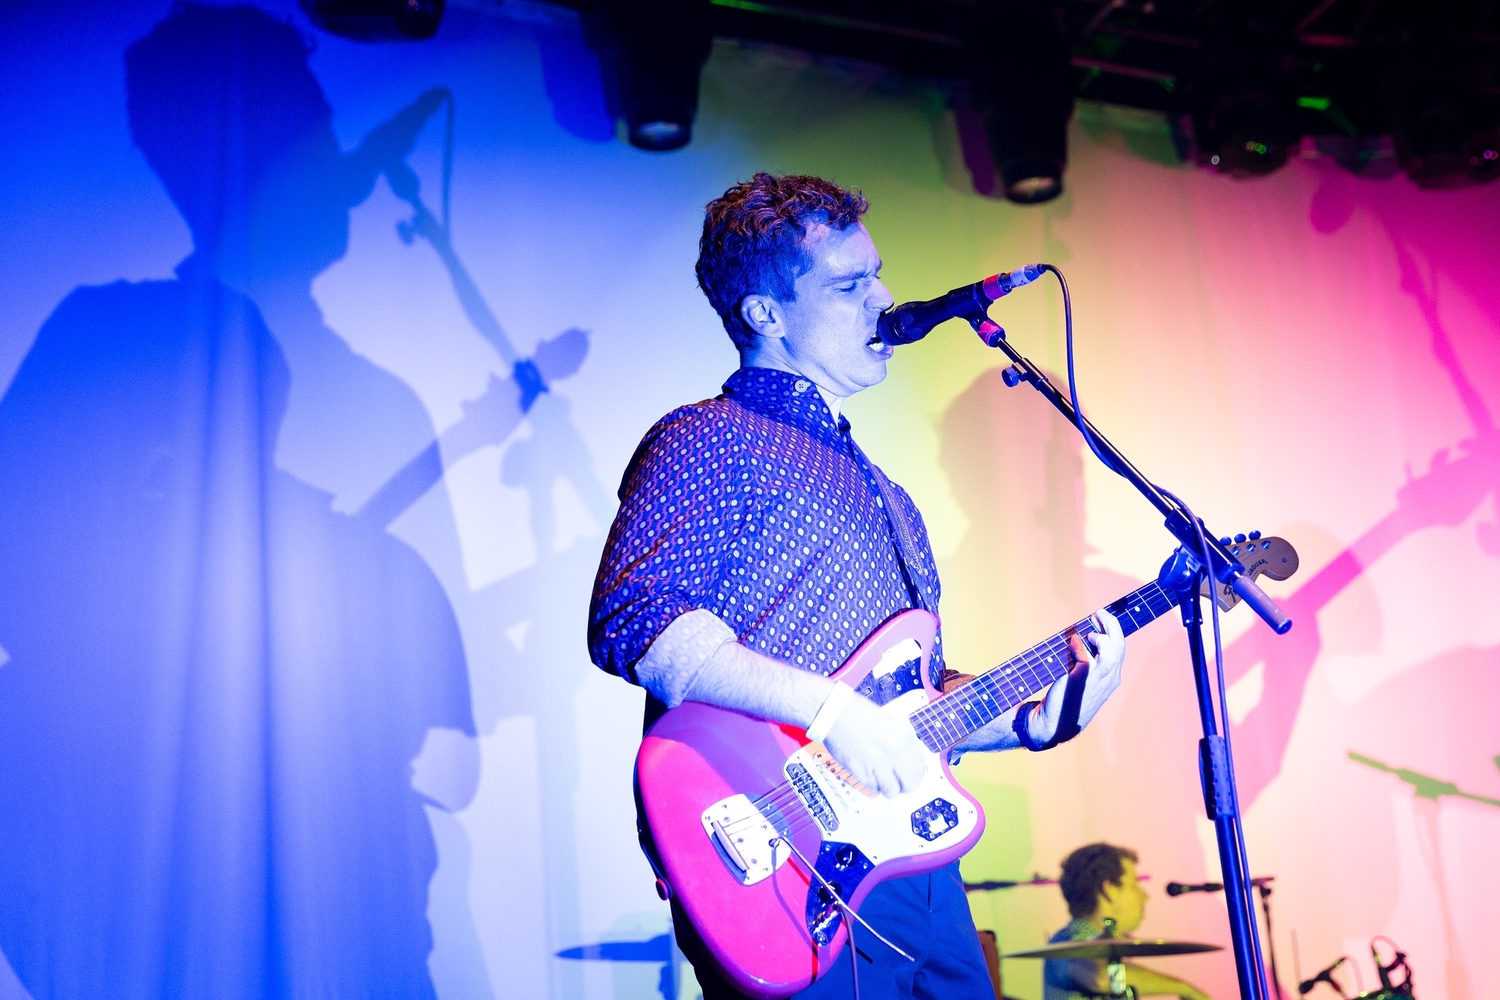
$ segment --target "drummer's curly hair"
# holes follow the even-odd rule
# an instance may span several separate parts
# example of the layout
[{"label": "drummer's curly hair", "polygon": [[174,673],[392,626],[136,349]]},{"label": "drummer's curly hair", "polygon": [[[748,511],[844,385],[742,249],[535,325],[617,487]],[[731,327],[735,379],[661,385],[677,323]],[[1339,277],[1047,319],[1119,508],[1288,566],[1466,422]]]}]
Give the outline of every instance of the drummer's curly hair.
[{"label": "drummer's curly hair", "polygon": [[1086,917],[1095,911],[1105,883],[1119,884],[1124,876],[1123,860],[1138,862],[1138,855],[1132,850],[1104,843],[1095,843],[1078,848],[1063,860],[1059,884],[1071,915],[1076,918]]},{"label": "drummer's curly hair", "polygon": [[750,294],[767,294],[784,303],[795,300],[794,280],[812,267],[802,243],[810,227],[822,223],[840,231],[858,223],[869,207],[863,195],[818,177],[806,175],[774,175],[760,171],[749,180],[736,184],[707,206],[696,268],[697,280],[736,346],[743,349],[751,345],[753,333],[738,313],[741,301]]}]

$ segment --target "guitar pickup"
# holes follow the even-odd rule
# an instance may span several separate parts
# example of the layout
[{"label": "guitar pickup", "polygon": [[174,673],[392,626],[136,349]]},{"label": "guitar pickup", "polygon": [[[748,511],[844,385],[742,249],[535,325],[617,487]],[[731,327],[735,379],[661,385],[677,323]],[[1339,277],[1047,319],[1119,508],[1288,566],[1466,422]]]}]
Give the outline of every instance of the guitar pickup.
[{"label": "guitar pickup", "polygon": [[771,821],[743,793],[715,802],[701,814],[701,821],[705,832],[728,870],[744,885],[753,885],[770,877],[790,856],[790,851],[780,843],[781,835]]}]

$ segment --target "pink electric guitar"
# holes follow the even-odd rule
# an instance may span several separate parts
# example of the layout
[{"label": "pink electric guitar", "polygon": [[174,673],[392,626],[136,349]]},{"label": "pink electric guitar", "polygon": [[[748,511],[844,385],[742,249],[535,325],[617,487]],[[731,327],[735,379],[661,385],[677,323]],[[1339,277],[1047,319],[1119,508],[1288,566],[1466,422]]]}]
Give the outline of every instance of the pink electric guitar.
[{"label": "pink electric guitar", "polygon": [[[723,973],[740,991],[759,997],[784,997],[805,988],[830,968],[848,938],[836,893],[855,912],[873,887],[886,879],[930,872],[962,856],[979,840],[985,823],[981,805],[958,785],[948,768],[948,751],[963,739],[1059,678],[1070,666],[1069,637],[1095,631],[1087,618],[945,695],[929,683],[928,661],[938,621],[926,611],[909,610],[887,619],[833,675],[911,723],[930,756],[925,780],[918,789],[889,799],[867,791],[801,730],[690,701],[666,713],[645,736],[636,761],[638,791],[662,884],[685,911]],[[1230,548],[1254,577],[1288,578],[1299,566],[1296,551],[1281,538],[1241,539]],[[1153,581],[1108,606],[1127,636],[1177,606],[1176,595]],[[1224,609],[1238,600],[1232,592],[1216,595]]]}]

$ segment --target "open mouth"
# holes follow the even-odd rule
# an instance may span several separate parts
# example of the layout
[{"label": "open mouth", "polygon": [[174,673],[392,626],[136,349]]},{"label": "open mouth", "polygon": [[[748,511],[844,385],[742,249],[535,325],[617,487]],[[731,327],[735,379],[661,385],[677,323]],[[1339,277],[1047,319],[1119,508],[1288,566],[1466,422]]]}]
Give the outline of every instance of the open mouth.
[{"label": "open mouth", "polygon": [[882,341],[877,333],[870,338],[867,342],[867,348],[881,357],[890,357],[893,352],[893,348]]}]

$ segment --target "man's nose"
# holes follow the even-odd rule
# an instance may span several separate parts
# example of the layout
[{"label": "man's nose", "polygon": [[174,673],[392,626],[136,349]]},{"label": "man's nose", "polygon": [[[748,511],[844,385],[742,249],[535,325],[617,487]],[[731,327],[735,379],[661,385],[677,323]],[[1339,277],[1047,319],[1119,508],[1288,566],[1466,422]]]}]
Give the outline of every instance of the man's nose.
[{"label": "man's nose", "polygon": [[867,300],[867,306],[878,312],[883,312],[894,305],[894,298],[881,280],[876,279],[872,287],[870,296]]}]

